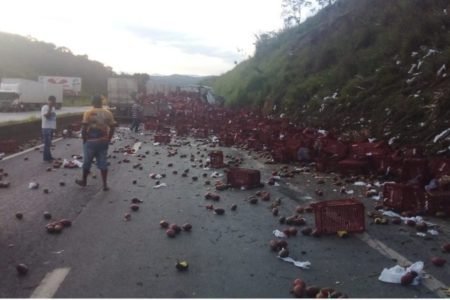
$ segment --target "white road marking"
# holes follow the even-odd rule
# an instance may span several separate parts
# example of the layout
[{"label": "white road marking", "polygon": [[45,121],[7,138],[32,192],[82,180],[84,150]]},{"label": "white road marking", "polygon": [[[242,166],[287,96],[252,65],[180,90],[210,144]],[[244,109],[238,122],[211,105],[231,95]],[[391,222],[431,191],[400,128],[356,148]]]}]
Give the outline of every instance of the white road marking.
[{"label": "white road marking", "polygon": [[[39,148],[43,146],[43,144],[39,144],[41,145],[35,146],[33,147],[17,153],[7,156],[2,159],[3,161],[14,158],[29,152],[34,151],[35,148]],[[64,138],[58,138],[53,140],[52,139],[52,143],[58,142],[59,141],[63,139]]]},{"label": "white road marking", "polygon": [[[398,264],[403,266],[412,264],[413,263],[394,250],[390,248],[380,241],[376,239],[371,238],[367,233],[362,233],[364,234],[356,235],[360,240],[364,242],[372,248],[376,250],[381,254],[387,257],[392,259],[396,259]],[[440,297],[444,298],[448,297],[444,291],[446,289],[447,289],[446,285],[428,273],[426,275],[422,280],[425,287],[426,287]]]},{"label": "white road marking", "polygon": [[[412,264],[412,262],[394,250],[390,248],[380,241],[371,237],[366,233],[356,235],[359,239],[375,250],[376,250],[381,254],[391,259],[396,259],[398,264],[403,266]],[[424,278],[422,278],[422,282],[426,288],[433,292],[437,295],[442,298],[448,298],[448,296],[445,292],[448,288],[445,284],[440,281],[430,274],[426,273]],[[289,188],[300,193],[304,193],[306,191],[302,191],[293,185],[290,185]],[[248,155],[245,156],[249,157]]]},{"label": "white road marking", "polygon": [[58,268],[46,274],[46,275],[39,285],[34,291],[29,298],[52,298],[55,294],[69,272],[71,268]]}]

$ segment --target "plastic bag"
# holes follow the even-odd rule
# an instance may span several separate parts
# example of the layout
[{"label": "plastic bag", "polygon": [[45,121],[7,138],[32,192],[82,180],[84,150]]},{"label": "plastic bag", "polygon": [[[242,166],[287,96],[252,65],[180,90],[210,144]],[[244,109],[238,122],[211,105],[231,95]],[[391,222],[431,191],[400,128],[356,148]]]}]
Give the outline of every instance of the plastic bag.
[{"label": "plastic bag", "polygon": [[167,187],[167,184],[165,183],[161,183],[161,184],[153,186],[154,189],[158,189],[162,187]]},{"label": "plastic bag", "polygon": [[273,231],[273,234],[277,237],[282,238],[286,238],[287,236],[282,232],[276,229],[276,230]]},{"label": "plastic bag", "polygon": [[279,256],[277,257],[287,262],[293,263],[296,266],[303,269],[309,269],[311,265],[312,264],[308,261],[303,262],[299,261],[296,261],[290,257],[283,258]]},{"label": "plastic bag", "polygon": [[417,285],[419,284],[422,273],[424,267],[424,263],[422,261],[418,261],[411,265],[410,267],[406,268],[397,265],[389,269],[385,268],[380,275],[378,279],[383,282],[400,284],[401,282],[401,277],[407,273],[413,271],[417,273],[418,274],[415,278],[411,284],[412,285]]}]

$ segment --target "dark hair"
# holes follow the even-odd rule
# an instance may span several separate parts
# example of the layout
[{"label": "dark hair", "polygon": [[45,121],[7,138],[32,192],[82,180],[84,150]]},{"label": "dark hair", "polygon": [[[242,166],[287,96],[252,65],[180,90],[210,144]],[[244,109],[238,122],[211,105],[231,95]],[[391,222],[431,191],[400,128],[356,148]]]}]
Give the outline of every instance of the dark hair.
[{"label": "dark hair", "polygon": [[102,96],[100,95],[95,95],[92,99],[92,105],[95,107],[101,107],[102,105]]},{"label": "dark hair", "polygon": [[48,101],[51,101],[56,102],[56,97],[52,95],[48,97]]}]

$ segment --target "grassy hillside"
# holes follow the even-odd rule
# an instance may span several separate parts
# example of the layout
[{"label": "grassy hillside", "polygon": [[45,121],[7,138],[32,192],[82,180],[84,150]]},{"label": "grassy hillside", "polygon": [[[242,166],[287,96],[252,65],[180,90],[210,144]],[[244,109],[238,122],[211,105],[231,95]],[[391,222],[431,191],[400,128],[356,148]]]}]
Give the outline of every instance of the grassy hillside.
[{"label": "grassy hillside", "polygon": [[335,4],[324,9],[297,27],[264,35],[257,40],[254,57],[237,65],[234,69],[210,82],[218,94],[224,96],[229,106],[248,106],[276,113],[284,112],[299,123],[349,133],[353,131],[369,131],[372,137],[388,139],[398,136],[397,143],[422,143],[432,141],[434,136],[450,126],[450,85],[448,69],[450,65],[450,6],[447,0],[392,0],[386,1],[364,0],[338,0]]}]

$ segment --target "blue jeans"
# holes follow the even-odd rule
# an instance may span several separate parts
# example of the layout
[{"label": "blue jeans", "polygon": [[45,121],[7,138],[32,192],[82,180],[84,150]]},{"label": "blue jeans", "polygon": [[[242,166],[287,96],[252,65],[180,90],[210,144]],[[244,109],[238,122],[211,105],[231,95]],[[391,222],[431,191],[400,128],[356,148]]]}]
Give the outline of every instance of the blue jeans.
[{"label": "blue jeans", "polygon": [[83,170],[88,172],[90,171],[93,159],[95,156],[97,166],[99,170],[104,171],[108,170],[107,159],[107,154],[108,150],[109,142],[100,140],[101,141],[86,141],[83,145],[84,154],[83,161]]},{"label": "blue jeans", "polygon": [[50,150],[54,129],[47,128],[43,128],[42,130],[42,134],[44,146],[43,155],[43,160],[46,161],[51,161],[53,158]]},{"label": "blue jeans", "polygon": [[132,120],[132,124],[130,128],[131,131],[133,131],[133,128],[135,132],[138,132],[139,127],[140,123],[140,119],[138,118],[133,118]]}]

